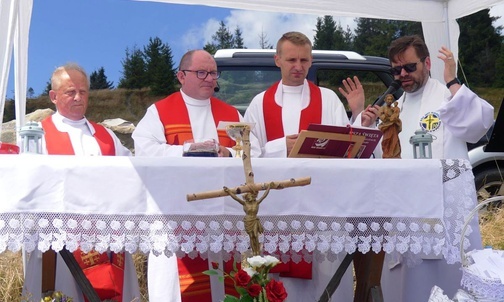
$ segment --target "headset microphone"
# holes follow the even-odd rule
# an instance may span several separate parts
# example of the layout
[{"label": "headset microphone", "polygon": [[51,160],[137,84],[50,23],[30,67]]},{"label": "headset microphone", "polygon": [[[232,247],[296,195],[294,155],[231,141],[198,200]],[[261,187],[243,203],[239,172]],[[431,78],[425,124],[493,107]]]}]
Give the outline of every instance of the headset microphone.
[{"label": "headset microphone", "polygon": [[218,82],[216,82],[216,87],[214,87],[214,92],[216,92],[216,93],[220,91],[220,86]]}]

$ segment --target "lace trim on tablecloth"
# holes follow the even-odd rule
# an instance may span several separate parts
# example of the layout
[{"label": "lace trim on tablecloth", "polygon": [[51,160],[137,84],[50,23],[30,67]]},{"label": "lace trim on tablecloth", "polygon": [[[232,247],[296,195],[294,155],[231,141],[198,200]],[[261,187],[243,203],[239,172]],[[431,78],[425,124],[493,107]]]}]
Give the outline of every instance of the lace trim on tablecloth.
[{"label": "lace trim on tablecloth", "polygon": [[[337,259],[337,254],[343,252],[352,253],[358,250],[363,253],[384,251],[388,253],[398,252],[414,263],[424,255],[443,255],[449,263],[460,262],[459,244],[461,230],[466,216],[474,206],[475,196],[474,186],[464,186],[469,178],[473,178],[469,163],[462,160],[447,160],[443,162],[444,196],[444,222],[437,219],[373,217],[355,218],[341,218],[297,215],[260,217],[265,230],[260,239],[265,252],[277,256],[284,262],[291,260],[298,263],[302,258],[307,262]],[[208,253],[226,252],[223,257],[238,257],[249,248],[249,239],[244,230],[243,216],[149,215],[120,215],[37,213],[1,213],[0,218],[0,252],[7,250],[17,252],[23,247],[28,252],[38,249],[43,252],[50,248],[58,252],[65,246],[71,252],[80,247],[85,253],[95,248],[99,253],[109,250],[116,252],[124,250],[131,253],[137,252],[183,256],[208,258]],[[471,234],[470,228],[465,234]],[[467,241],[465,247],[471,246]]]}]

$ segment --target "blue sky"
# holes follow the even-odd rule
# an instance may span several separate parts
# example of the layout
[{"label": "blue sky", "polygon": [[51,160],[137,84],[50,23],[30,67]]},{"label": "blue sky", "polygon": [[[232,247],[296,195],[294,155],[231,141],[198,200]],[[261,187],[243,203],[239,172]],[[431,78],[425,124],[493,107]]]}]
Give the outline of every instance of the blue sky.
[{"label": "blue sky", "polygon": [[[34,0],[30,32],[28,63],[28,87],[33,87],[36,96],[44,90],[52,72],[57,66],[70,62],[76,62],[83,66],[89,74],[103,66],[106,76],[117,85],[122,74],[122,61],[125,57],[125,48],[142,47],[147,45],[150,37],[158,37],[171,47],[176,66],[183,52],[190,49],[201,48],[209,41],[217,29],[221,20],[225,21],[232,32],[239,25],[243,33],[246,48],[259,48],[259,35],[264,32],[270,44],[274,44],[283,32],[294,30],[301,31],[312,39],[317,16],[309,15],[286,14],[225,9],[204,6],[184,5],[125,0]],[[11,66],[7,97],[13,97],[14,83],[13,78],[14,70]],[[336,18],[344,28],[348,25],[353,26],[352,18]],[[504,15],[504,5],[490,11],[497,15]]]}]

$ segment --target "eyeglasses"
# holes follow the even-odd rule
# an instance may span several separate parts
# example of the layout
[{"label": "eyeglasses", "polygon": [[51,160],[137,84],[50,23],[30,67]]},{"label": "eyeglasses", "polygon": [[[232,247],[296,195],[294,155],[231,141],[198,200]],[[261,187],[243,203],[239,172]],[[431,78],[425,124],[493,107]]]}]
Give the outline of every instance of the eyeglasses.
[{"label": "eyeglasses", "polygon": [[192,72],[196,73],[197,78],[203,80],[205,80],[209,74],[214,80],[215,80],[219,79],[221,72],[219,71],[213,71],[209,72],[204,70],[180,70],[185,73],[186,72]]},{"label": "eyeglasses", "polygon": [[400,66],[397,66],[390,68],[390,71],[392,75],[396,76],[401,74],[403,68],[407,73],[415,72],[417,69],[417,64],[422,62],[424,61],[426,57],[423,58],[422,57],[419,61],[415,63],[411,63]]}]

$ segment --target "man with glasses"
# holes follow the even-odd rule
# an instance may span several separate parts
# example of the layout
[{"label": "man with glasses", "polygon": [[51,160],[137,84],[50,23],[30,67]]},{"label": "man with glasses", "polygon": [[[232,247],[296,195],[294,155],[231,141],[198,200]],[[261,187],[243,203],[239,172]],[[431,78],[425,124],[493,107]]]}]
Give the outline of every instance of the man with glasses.
[{"label": "man with glasses", "polygon": [[[185,141],[190,140],[213,139],[219,142],[219,157],[232,157],[235,151],[230,148],[236,143],[226,134],[225,130],[216,130],[220,121],[240,122],[243,118],[236,108],[212,96],[217,86],[217,81],[220,75],[214,57],[204,50],[191,50],[182,56],[177,74],[177,78],[181,84],[180,91],[174,93],[150,106],[132,134],[134,140],[136,156],[166,156],[179,157],[183,156],[183,145]],[[148,259],[148,268],[149,300],[154,302],[159,301],[181,301],[185,302],[200,301],[212,301],[212,296],[221,296],[219,300],[223,300],[224,293],[210,292],[210,277],[201,273],[209,269],[208,260],[199,258],[191,259],[187,256],[178,260],[173,256],[169,258],[164,255],[156,256],[150,255]],[[257,139],[251,134],[251,156],[255,157],[260,155]]]},{"label": "man with glasses", "polygon": [[[181,84],[181,90],[174,93],[150,106],[145,115],[136,127],[132,135],[135,145],[135,155],[140,156],[183,156],[183,144],[185,140],[214,139],[219,142],[219,156],[229,157],[236,152],[230,148],[236,143],[229,137],[224,130],[217,130],[217,126],[220,121],[234,121],[238,122],[242,120],[240,113],[232,106],[212,96],[217,85],[217,81],[220,75],[214,58],[207,52],[203,50],[192,50],[183,55],[177,74],[177,78]],[[252,156],[257,156],[259,152],[257,141],[251,136]]]},{"label": "man with glasses", "polygon": [[[430,78],[431,58],[426,45],[418,35],[401,37],[392,42],[389,48],[389,58],[392,66],[391,71],[395,79],[400,81],[405,93],[398,99],[402,129],[399,135],[401,147],[401,158],[414,158],[413,149],[408,140],[421,128],[436,137],[432,143],[432,158],[447,159],[468,158],[467,142],[475,143],[485,134],[493,122],[493,107],[478,96],[456,78],[456,62],[451,51],[443,46],[439,51],[438,58],[444,62],[444,78],[446,85],[437,80]],[[453,297],[460,285],[462,274],[459,265],[448,265],[445,259],[422,259],[422,263],[409,267],[404,259],[397,260],[388,254],[385,259],[382,277],[383,296],[386,301],[427,301],[434,285],[441,287],[449,297]],[[482,247],[478,224],[475,220],[472,225],[473,233],[470,237],[471,245],[470,249]]]}]

